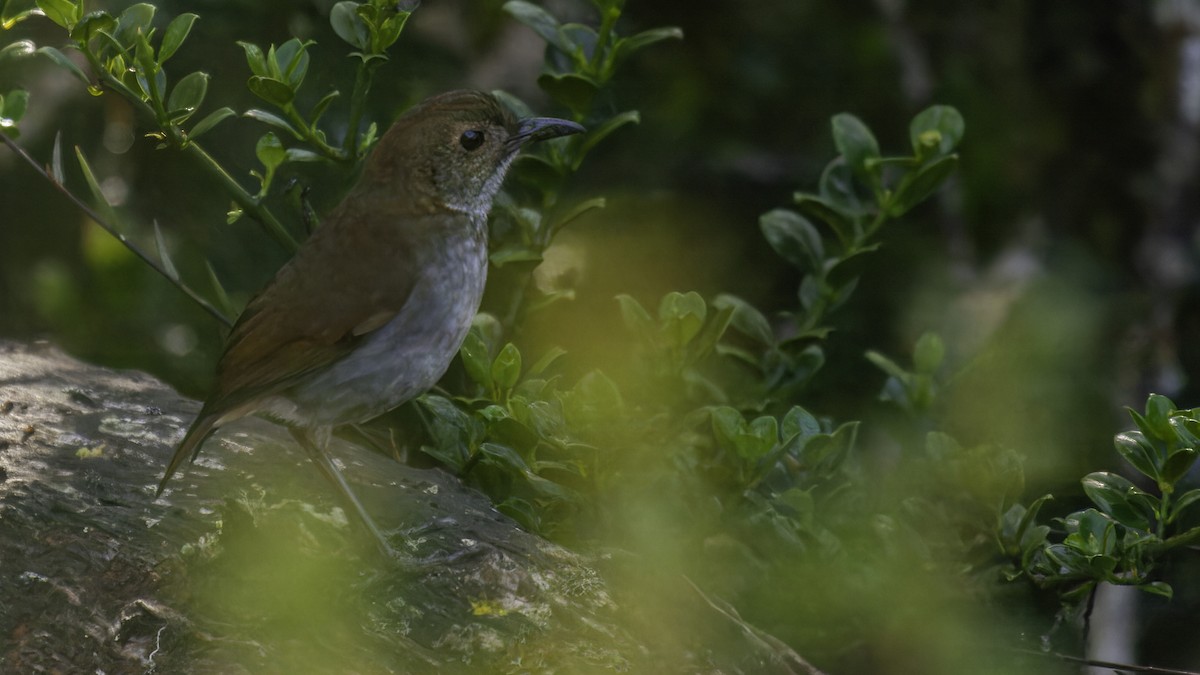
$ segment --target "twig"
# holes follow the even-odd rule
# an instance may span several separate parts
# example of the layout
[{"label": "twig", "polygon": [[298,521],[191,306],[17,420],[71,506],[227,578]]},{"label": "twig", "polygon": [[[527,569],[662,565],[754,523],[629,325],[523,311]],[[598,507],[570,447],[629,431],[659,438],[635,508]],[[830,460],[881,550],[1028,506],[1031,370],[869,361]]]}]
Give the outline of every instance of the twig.
[{"label": "twig", "polygon": [[228,327],[233,325],[232,320],[184,283],[170,274],[159,261],[152,257],[101,217],[92,207],[80,199],[55,178],[22,147],[5,134],[0,133],[0,139],[15,153],[94,222],[121,243],[137,257],[169,281],[208,313]]},{"label": "twig", "polygon": [[684,579],[703,600],[717,612],[738,626],[752,639],[778,659],[787,667],[795,672],[801,672],[810,675],[826,675],[807,661],[781,640],[750,624],[743,619],[732,605],[718,598],[712,598],[706,594],[688,577],[684,575]]},{"label": "twig", "polygon": [[1164,675],[1200,675],[1200,672],[1174,669],[1154,666],[1143,666],[1096,660],[1073,656],[1057,652],[1044,652],[1028,649],[1016,649],[1015,651],[1022,653],[1058,659],[1091,667],[1107,668],[1119,671],[1139,673],[1152,673]]}]

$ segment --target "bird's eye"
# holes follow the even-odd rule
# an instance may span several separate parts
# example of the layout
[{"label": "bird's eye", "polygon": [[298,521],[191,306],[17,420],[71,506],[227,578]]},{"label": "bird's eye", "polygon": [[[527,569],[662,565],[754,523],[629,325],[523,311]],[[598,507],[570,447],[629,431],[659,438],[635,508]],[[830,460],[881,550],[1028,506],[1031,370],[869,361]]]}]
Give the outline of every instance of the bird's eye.
[{"label": "bird's eye", "polygon": [[482,131],[472,129],[464,132],[460,138],[460,143],[462,147],[468,151],[473,151],[482,145],[485,139],[485,135]]}]

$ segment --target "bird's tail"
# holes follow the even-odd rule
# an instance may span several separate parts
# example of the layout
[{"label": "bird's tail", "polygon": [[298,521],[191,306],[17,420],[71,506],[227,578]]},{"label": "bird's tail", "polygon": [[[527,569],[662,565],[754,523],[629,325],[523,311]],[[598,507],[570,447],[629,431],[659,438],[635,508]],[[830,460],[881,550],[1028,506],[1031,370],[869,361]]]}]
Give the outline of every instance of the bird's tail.
[{"label": "bird's tail", "polygon": [[169,462],[164,475],[156,491],[156,498],[161,495],[167,483],[190,453],[190,460],[194,461],[203,443],[215,430],[214,426],[220,416],[203,410],[195,420]]}]

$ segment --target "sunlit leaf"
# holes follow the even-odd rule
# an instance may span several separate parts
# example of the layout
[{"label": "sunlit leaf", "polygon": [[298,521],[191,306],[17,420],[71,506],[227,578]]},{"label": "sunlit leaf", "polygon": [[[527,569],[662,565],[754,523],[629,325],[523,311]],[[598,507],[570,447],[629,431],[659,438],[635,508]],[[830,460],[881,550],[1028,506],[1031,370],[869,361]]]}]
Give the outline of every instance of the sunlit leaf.
[{"label": "sunlit leaf", "polygon": [[874,180],[866,164],[867,160],[880,158],[880,149],[878,143],[869,128],[859,118],[847,113],[841,113],[832,117],[831,124],[834,141],[838,150],[844,158],[846,163],[856,174]]},{"label": "sunlit leaf", "polygon": [[934,105],[917,114],[910,124],[910,139],[915,153],[919,156],[923,154],[923,148],[930,144],[936,154],[944,155],[950,153],[962,139],[965,128],[965,123],[960,113],[954,107],[943,105]]},{"label": "sunlit leaf", "polygon": [[516,384],[521,374],[522,360],[519,350],[511,343],[507,343],[500,351],[492,362],[490,370],[491,378],[495,385],[501,389],[512,389]]},{"label": "sunlit leaf", "polygon": [[193,72],[181,79],[172,90],[167,102],[167,110],[174,121],[179,122],[186,120],[200,107],[206,95],[209,78],[209,74],[202,72]]},{"label": "sunlit leaf", "polygon": [[76,65],[73,61],[60,51],[53,47],[46,46],[38,48],[37,52],[46,56],[52,60],[55,64],[65,68],[84,84],[90,84],[90,80],[80,67]]},{"label": "sunlit leaf", "polygon": [[168,278],[177,283],[180,279],[179,274],[170,256],[158,222],[156,219],[153,223],[156,247],[160,262]]},{"label": "sunlit leaf", "polygon": [[218,124],[228,118],[236,115],[235,111],[228,107],[222,107],[205,116],[201,121],[197,123],[189,133],[189,137],[194,139],[210,130]]},{"label": "sunlit leaf", "polygon": [[158,54],[158,60],[160,64],[164,63],[176,52],[186,39],[198,15],[191,13],[185,13],[177,16],[169,23],[164,33]]}]

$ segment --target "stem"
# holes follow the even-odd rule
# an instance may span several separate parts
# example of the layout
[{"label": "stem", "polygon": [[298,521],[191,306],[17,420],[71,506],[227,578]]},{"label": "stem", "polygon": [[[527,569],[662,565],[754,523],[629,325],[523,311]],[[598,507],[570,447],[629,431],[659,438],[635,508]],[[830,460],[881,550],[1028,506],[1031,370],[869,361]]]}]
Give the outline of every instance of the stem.
[{"label": "stem", "polygon": [[83,52],[97,76],[104,85],[115,91],[144,113],[154,119],[164,134],[174,146],[189,152],[199,160],[202,167],[212,175],[229,191],[235,202],[265,228],[268,233],[290,252],[295,252],[299,245],[276,218],[252,195],[245,190],[224,168],[195,142],[188,139],[179,127],[173,124],[162,125],[156,107],[148,103],[100,64],[98,57],[86,44],[76,44],[78,48]]},{"label": "stem", "polygon": [[299,247],[298,243],[269,210],[262,206],[259,200],[245,190],[217,161],[195,142],[188,142],[184,150],[197,158],[202,166],[230,192],[235,202],[261,224],[271,236],[287,250],[294,253]]},{"label": "stem", "polygon": [[286,116],[302,133],[304,141],[316,148],[324,156],[337,162],[346,162],[354,156],[350,153],[331,146],[313,131],[312,127],[297,110],[293,104],[289,103],[283,109]]},{"label": "stem", "polygon": [[880,209],[871,223],[863,233],[856,244],[855,248],[862,244],[865,244],[867,240],[877,232],[888,219],[887,211],[890,204],[886,202],[880,205]]},{"label": "stem", "polygon": [[53,177],[42,166],[19,145],[5,134],[0,133],[0,139],[12,150],[95,223],[124,245],[128,250],[175,286],[207,312],[228,327],[232,327],[233,321],[213,305],[176,277],[167,272],[160,262],[152,257],[106,221],[89,205],[81,200]]},{"label": "stem", "polygon": [[620,8],[613,6],[604,11],[601,18],[601,23],[596,42],[596,46],[588,65],[590,70],[597,75],[602,84],[609,78],[602,70],[608,70],[609,62],[604,63],[605,68],[601,69],[601,62],[603,57],[610,54],[612,50],[608,49],[608,43],[617,20],[620,16],[621,12]]},{"label": "stem", "polygon": [[348,158],[356,158],[358,135],[365,105],[366,97],[371,85],[372,77],[375,66],[370,64],[365,58],[361,58],[356,74],[355,82],[351,97],[347,131],[343,144],[344,152]]},{"label": "stem", "polygon": [[1160,551],[1166,551],[1195,541],[1200,538],[1200,525],[1165,540],[1158,548]]}]

